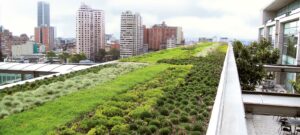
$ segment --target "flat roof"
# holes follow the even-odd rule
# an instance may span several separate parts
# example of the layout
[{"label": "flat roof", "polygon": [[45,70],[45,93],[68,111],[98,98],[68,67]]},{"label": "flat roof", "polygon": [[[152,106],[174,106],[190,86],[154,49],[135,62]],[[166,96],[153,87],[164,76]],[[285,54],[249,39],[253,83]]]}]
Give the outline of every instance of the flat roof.
[{"label": "flat roof", "polygon": [[276,11],[295,1],[296,0],[275,0],[269,4],[265,9],[264,7],[264,11]]},{"label": "flat roof", "polygon": [[89,67],[91,66],[81,65],[71,65],[53,64],[43,64],[25,63],[16,63],[0,62],[0,70],[5,71],[17,71],[15,72],[22,71],[30,71],[35,72],[33,71],[42,72],[53,72],[60,73],[69,71],[76,70],[84,69]]}]

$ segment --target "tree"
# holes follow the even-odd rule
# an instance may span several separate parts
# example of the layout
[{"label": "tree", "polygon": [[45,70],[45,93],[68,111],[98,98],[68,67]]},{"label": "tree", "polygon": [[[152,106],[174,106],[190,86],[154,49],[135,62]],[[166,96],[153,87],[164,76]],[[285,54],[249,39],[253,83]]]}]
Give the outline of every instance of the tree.
[{"label": "tree", "polygon": [[50,61],[51,64],[53,62],[53,58],[56,57],[56,54],[52,51],[48,52],[46,54],[47,59]]},{"label": "tree", "polygon": [[255,42],[251,43],[251,45],[249,46],[245,46],[239,41],[235,41],[233,44],[234,54],[236,58],[236,61],[239,74],[240,82],[243,90],[254,90],[256,85],[261,82],[263,78],[267,75],[263,67],[264,64],[276,64],[280,56],[279,51],[278,49],[273,49],[271,43],[266,40],[267,39],[262,39],[259,43]]},{"label": "tree", "polygon": [[84,60],[88,57],[84,56],[86,55],[82,53],[78,54],[75,54],[70,56],[70,62],[73,63],[78,63],[82,60]]},{"label": "tree", "polygon": [[63,62],[64,63],[66,63],[68,58],[70,57],[69,53],[64,52],[58,56]]},{"label": "tree", "polygon": [[120,55],[120,50],[116,49],[117,48],[113,48],[107,53],[112,56],[113,60],[115,60],[119,59]]},{"label": "tree", "polygon": [[95,60],[97,62],[102,62],[106,54],[106,53],[105,49],[98,49],[100,50],[96,53]]}]

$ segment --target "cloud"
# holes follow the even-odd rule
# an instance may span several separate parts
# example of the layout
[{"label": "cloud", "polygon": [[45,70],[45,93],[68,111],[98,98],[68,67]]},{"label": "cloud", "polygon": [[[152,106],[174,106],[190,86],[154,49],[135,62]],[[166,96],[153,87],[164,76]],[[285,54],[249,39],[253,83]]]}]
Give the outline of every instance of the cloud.
[{"label": "cloud", "polygon": [[[228,36],[233,38],[252,39],[257,39],[257,28],[260,24],[261,14],[261,9],[272,0],[187,0],[105,0],[85,0],[85,3],[96,9],[101,9],[105,11],[106,33],[113,33],[118,39],[120,28],[120,16],[123,10],[131,10],[134,12],[139,12],[142,16],[144,24],[149,27],[155,24],[165,21],[169,25],[179,26],[183,27],[185,37],[190,38],[194,38],[202,36],[212,36],[216,35],[223,36]],[[0,7],[0,24],[9,29],[16,35],[23,33],[26,33],[32,36],[36,21],[37,0],[1,0]],[[75,37],[75,24],[76,12],[80,5],[82,0],[49,0],[51,11],[51,24],[57,29],[57,36],[64,37]]]}]

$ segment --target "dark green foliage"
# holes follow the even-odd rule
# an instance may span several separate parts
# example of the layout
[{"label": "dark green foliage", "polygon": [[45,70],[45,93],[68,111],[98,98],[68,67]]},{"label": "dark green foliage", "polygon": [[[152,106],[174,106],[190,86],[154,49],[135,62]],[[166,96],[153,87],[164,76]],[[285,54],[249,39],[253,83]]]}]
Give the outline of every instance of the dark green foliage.
[{"label": "dark green foliage", "polygon": [[193,129],[191,130],[196,131],[203,131],[203,124],[199,122],[198,122],[193,125]]},{"label": "dark green foliage", "polygon": [[273,49],[271,43],[266,40],[267,39],[262,39],[259,43],[255,42],[254,42],[249,46],[245,46],[239,41],[235,41],[233,44],[234,55],[235,55],[240,80],[241,84],[243,90],[254,90],[256,85],[266,76],[266,74],[263,68],[264,63],[265,64],[276,64],[278,59],[279,59],[280,54],[278,49]]},{"label": "dark green foliage", "polygon": [[158,129],[159,128],[155,125],[149,125],[148,127],[152,133],[155,133]]},{"label": "dark green foliage", "polygon": [[180,121],[184,123],[189,122],[189,120],[188,116],[184,115],[183,114],[180,118]]},{"label": "dark green foliage", "polygon": [[[128,134],[139,134],[143,135],[148,134],[159,134],[163,135],[178,134],[205,134],[205,129],[207,128],[210,111],[208,106],[212,106],[214,99],[220,76],[225,53],[213,52],[205,57],[191,57],[184,59],[169,59],[161,60],[158,62],[176,65],[193,65],[188,73],[181,77],[176,76],[181,72],[178,68],[172,67],[167,70],[160,76],[144,84],[141,84],[131,90],[121,93],[112,99],[114,102],[133,103],[129,105],[106,104],[113,108],[115,107],[119,108],[121,113],[115,113],[111,115],[105,114],[101,108],[96,112],[99,114],[104,115],[109,118],[115,116],[120,116],[124,119],[113,125],[109,121],[108,130],[112,130],[113,127],[122,124],[128,125]],[[160,96],[154,96],[156,91],[161,92]],[[92,118],[88,115],[83,119],[90,119]],[[151,98],[151,104],[145,101]],[[88,133],[79,129],[75,129],[83,133]],[[84,120],[74,123],[80,123]],[[176,85],[173,84],[177,81]]]},{"label": "dark green foliage", "polygon": [[165,108],[161,108],[163,109],[159,110],[160,114],[166,116],[170,115],[169,114],[169,111]]},{"label": "dark green foliage", "polygon": [[154,125],[158,127],[160,127],[161,123],[159,120],[153,119],[155,120],[150,121],[149,124],[150,125]]},{"label": "dark green foliage", "polygon": [[159,134],[162,135],[170,135],[171,133],[171,129],[169,128],[162,128],[159,130]]},{"label": "dark green foliage", "polygon": [[176,124],[174,125],[179,124],[179,122],[178,118],[172,118],[170,119],[173,125],[174,124]]},{"label": "dark green foliage", "polygon": [[136,123],[133,123],[129,124],[129,129],[132,130],[137,130],[138,129],[138,125]]},{"label": "dark green foliage", "polygon": [[138,130],[139,135],[140,134],[147,135],[151,135],[152,134],[151,130],[147,127],[145,126],[141,126]]},{"label": "dark green foliage", "polygon": [[82,60],[83,60],[87,59],[86,55],[82,53],[80,54],[74,54],[70,56],[70,63],[78,63]]}]

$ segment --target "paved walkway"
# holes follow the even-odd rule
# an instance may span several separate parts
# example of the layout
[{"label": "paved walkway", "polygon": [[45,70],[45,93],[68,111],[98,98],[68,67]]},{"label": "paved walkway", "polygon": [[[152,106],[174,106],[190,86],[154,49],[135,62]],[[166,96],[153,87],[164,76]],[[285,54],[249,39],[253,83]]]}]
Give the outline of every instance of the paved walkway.
[{"label": "paved walkway", "polygon": [[277,135],[279,134],[278,130],[279,131],[280,126],[278,122],[276,121],[277,119],[277,117],[261,115],[258,115],[246,114],[246,119],[247,125],[248,135]]},{"label": "paved walkway", "polygon": [[218,46],[220,46],[220,43],[214,43],[214,44],[210,46],[205,48],[205,49],[195,55],[198,57],[204,57],[209,53],[217,49]]}]

